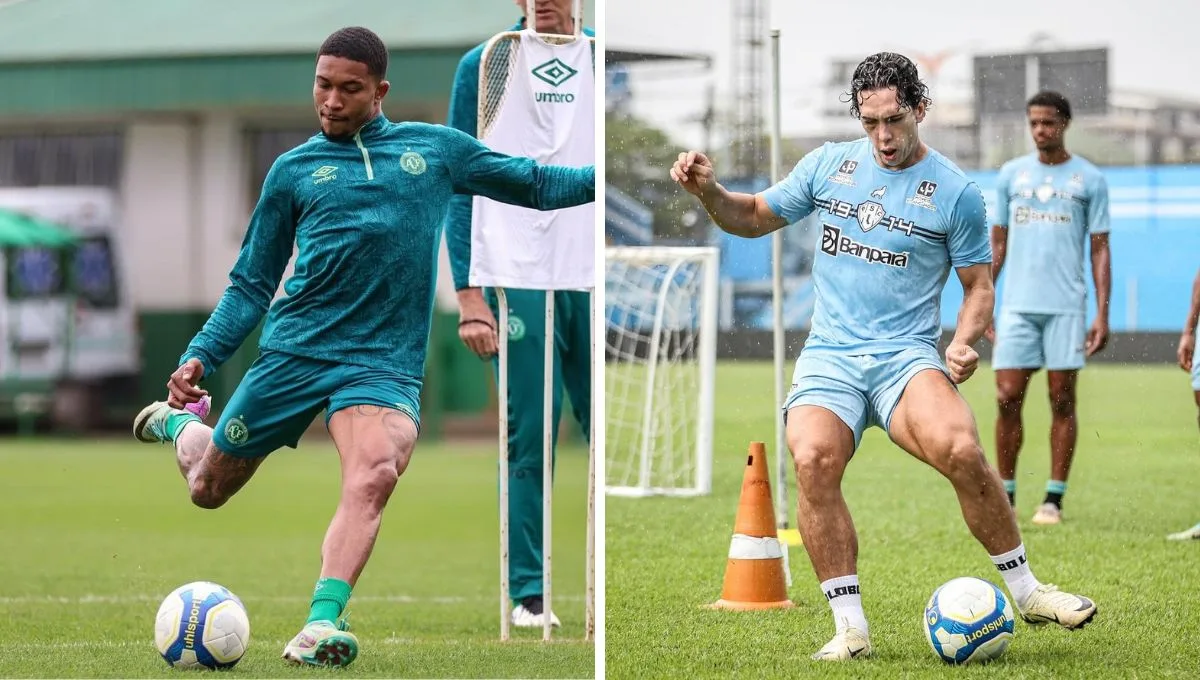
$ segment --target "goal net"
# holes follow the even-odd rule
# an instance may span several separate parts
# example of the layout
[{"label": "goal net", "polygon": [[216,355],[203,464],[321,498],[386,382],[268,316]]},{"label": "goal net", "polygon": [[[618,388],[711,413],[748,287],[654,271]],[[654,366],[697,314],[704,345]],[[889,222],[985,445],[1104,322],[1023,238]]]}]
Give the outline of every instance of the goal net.
[{"label": "goal net", "polygon": [[718,249],[703,247],[607,247],[605,263],[605,429],[606,494],[638,496],[661,495],[702,495],[710,492],[717,318]]}]

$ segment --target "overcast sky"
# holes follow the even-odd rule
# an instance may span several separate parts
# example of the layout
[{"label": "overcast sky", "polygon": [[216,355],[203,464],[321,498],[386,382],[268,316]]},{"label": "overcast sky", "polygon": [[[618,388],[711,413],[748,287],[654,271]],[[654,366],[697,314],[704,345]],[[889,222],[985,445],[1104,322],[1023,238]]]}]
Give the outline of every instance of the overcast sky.
[{"label": "overcast sky", "polygon": [[[1107,46],[1110,50],[1109,81],[1113,89],[1156,92],[1200,100],[1200,37],[1200,2],[1191,0],[1004,0],[984,2],[867,0],[816,3],[793,0],[767,0],[769,11],[768,27],[781,29],[783,133],[802,132],[813,115],[810,107],[834,96],[821,85],[828,77],[828,62],[838,58],[859,58],[881,50],[899,51],[915,59],[951,50],[933,87],[934,102],[964,100],[970,96],[971,54],[1024,50],[1038,33],[1050,35],[1050,46],[1066,48]],[[608,49],[640,49],[711,54],[714,60],[714,83],[719,93],[729,90],[733,41],[731,0],[607,0],[604,12],[605,39]],[[657,69],[633,77],[638,113],[689,136],[679,124],[702,111],[704,78],[678,69],[656,75]]]}]

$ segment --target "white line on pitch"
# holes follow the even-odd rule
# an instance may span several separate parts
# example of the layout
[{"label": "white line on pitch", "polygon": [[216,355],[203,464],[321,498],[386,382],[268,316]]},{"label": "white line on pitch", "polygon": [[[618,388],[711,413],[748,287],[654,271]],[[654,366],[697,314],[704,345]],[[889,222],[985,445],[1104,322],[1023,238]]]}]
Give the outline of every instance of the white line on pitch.
[{"label": "white line on pitch", "polygon": [[[165,595],[159,596],[144,594],[118,595],[104,595],[86,594],[72,597],[47,595],[0,596],[0,605],[37,604],[119,604],[141,602],[160,602]],[[363,595],[351,597],[351,602],[368,603],[428,604],[462,604],[492,602],[495,598],[491,596],[431,596],[385,595],[381,596]],[[242,597],[245,602],[277,602],[286,603],[311,601],[311,597],[289,596],[264,596],[260,597]],[[579,594],[554,595],[554,601],[580,602],[585,598]]]},{"label": "white line on pitch", "polygon": [[[154,650],[153,641],[138,642],[127,640],[116,641],[110,640],[77,640],[67,641],[32,643],[28,642],[6,644],[4,648],[7,652],[20,651],[75,650],[146,649]],[[387,645],[435,644],[439,646],[451,646],[470,643],[472,640],[456,639],[422,640],[415,638],[409,638],[392,636],[384,638],[360,638],[361,643],[368,646],[374,644]],[[251,646],[283,647],[288,642],[283,640],[274,640],[264,641],[251,636]],[[581,642],[577,639],[564,637],[550,642]],[[519,638],[503,644],[521,643],[526,640]],[[545,644],[539,637],[528,641]]]}]

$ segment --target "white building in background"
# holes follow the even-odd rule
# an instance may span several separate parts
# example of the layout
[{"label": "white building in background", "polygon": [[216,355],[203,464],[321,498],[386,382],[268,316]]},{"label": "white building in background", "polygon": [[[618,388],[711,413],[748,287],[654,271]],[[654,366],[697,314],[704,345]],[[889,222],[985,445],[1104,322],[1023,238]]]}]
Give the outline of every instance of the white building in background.
[{"label": "white building in background", "polygon": [[[1200,162],[1200,101],[1156,93],[1127,90],[1109,90],[1107,113],[1076,115],[1068,134],[1069,146],[1101,165],[1150,165]],[[972,91],[972,74],[962,72],[961,54],[956,71],[938,72],[949,55],[917,56],[918,65],[932,92],[934,103],[922,127],[922,139],[968,168],[996,168],[1007,159],[1033,149],[1024,118],[1020,115],[977,121]],[[833,60],[810,125],[790,140],[793,148],[810,149],[829,139],[853,139],[863,134],[860,124],[849,116],[845,96],[857,58]]]},{"label": "white building in background", "polygon": [[[256,0],[240,4],[237,15],[224,22],[213,18],[207,2],[164,3],[153,12],[113,13],[111,2],[73,3],[72,14],[63,15],[60,2],[0,3],[0,121],[0,188],[89,186],[107,188],[117,195],[119,257],[131,280],[125,294],[136,308],[141,337],[141,399],[157,398],[182,349],[209,314],[226,287],[263,180],[275,157],[318,131],[311,93],[316,50],[328,34],[347,25],[374,26],[389,46],[391,88],[383,110],[392,119],[445,123],[455,69],[463,53],[520,20],[514,3],[455,0],[421,4],[419,33],[414,32],[413,4],[386,0],[362,0],[352,3],[296,3],[289,0]],[[217,400],[231,391],[254,354],[253,336],[209,387]],[[443,256],[443,287],[453,287]]]}]

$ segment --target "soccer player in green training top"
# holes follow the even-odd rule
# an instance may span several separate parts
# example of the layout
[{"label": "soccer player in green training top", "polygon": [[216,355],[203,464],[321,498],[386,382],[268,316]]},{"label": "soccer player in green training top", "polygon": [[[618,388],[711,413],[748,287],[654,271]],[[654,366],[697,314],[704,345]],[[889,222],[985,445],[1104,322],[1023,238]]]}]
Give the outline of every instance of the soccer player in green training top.
[{"label": "soccer player in green training top", "polygon": [[[512,623],[518,627],[543,627],[543,616],[549,614],[553,625],[560,624],[553,612],[543,612],[542,551],[543,507],[543,390],[545,327],[545,291],[505,289],[509,312],[508,374],[510,555],[509,578],[513,602]],[[556,290],[554,339],[556,351],[553,377],[553,442],[557,442],[557,430],[561,417],[563,385],[569,395],[573,414],[586,436],[590,433],[591,389],[589,292]],[[461,194],[452,199],[446,227],[448,251],[460,309],[459,335],[465,344],[482,358],[491,358],[498,373],[497,300],[494,291],[471,287],[468,280],[471,258],[472,199]],[[477,133],[478,82],[483,43],[465,54],[457,69],[451,99],[448,124],[474,137]],[[571,0],[537,0],[536,29],[542,33],[570,35],[574,29]],[[524,16],[511,30],[525,30],[529,18]],[[525,13],[526,0],[515,0]],[[593,29],[584,28],[584,34],[595,36]]]},{"label": "soccer player in green training top", "polygon": [[[168,382],[169,399],[146,406],[133,423],[136,438],[145,442],[173,442],[194,503],[207,509],[221,506],[246,483],[267,455],[284,446],[292,447],[320,411],[341,457],[341,498],[322,545],[322,566],[304,628],[284,647],[283,658],[295,663],[344,667],[358,655],[358,641],[340,618],[372,549],[386,502],[409,462],[419,431],[419,400],[435,291],[436,259],[448,203],[453,194],[474,194],[545,211],[594,201],[594,167],[539,166],[535,161],[493,153],[472,137],[451,128],[420,123],[392,123],[382,114],[381,103],[388,91],[386,46],[371,30],[355,27],[335,31],[318,50],[313,94],[321,130],[308,141],[277,158],[267,177],[226,290],[207,323],[189,345]],[[212,430],[184,408],[207,395],[198,382],[212,377],[266,314],[259,354]],[[286,296],[271,304],[294,245],[299,248],[293,275],[284,285]]]}]

